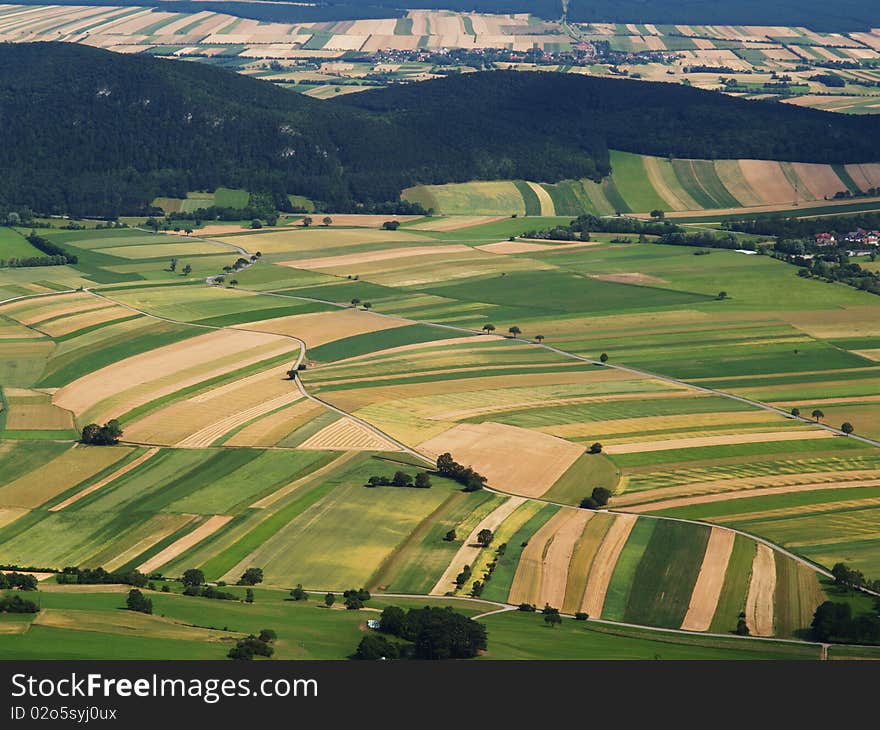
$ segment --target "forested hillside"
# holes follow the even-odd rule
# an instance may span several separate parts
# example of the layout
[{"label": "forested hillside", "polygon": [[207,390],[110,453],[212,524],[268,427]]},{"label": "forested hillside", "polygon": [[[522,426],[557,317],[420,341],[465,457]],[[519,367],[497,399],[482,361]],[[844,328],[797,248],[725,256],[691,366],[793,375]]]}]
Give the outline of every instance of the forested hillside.
[{"label": "forested hillside", "polygon": [[224,186],[272,193],[305,195],[339,211],[396,199],[408,185],[509,178],[548,182],[571,178],[600,178],[609,172],[609,149],[687,158],[751,158],[837,163],[880,160],[880,116],[842,116],[768,102],[751,102],[674,85],[553,74],[489,72],[367,92],[328,102],[308,98],[266,82],[200,64],[115,54],[81,45],[42,43],[0,45],[0,135],[8,143],[0,147],[0,205],[27,205],[43,212],[111,215],[140,212],[156,195],[183,196],[188,191]]}]

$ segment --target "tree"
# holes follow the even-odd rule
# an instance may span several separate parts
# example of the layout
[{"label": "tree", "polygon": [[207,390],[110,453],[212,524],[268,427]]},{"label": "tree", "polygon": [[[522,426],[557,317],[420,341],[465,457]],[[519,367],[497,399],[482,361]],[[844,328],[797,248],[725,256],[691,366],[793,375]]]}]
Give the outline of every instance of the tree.
[{"label": "tree", "polygon": [[486,334],[490,334],[496,330],[496,328],[494,324],[488,323],[482,326],[481,330]]},{"label": "tree", "polygon": [[151,599],[145,597],[141,591],[137,589],[130,589],[126,602],[126,606],[128,610],[149,614],[153,614],[153,608]]},{"label": "tree", "polygon": [[579,611],[574,614],[574,616],[575,620],[580,621],[585,621],[589,619],[589,614],[585,612]]},{"label": "tree", "polygon": [[396,606],[389,606],[384,608],[381,614],[379,631],[396,636],[402,636],[405,630],[406,618],[406,614],[404,610]]},{"label": "tree", "polygon": [[308,227],[312,225],[313,219],[309,216],[307,215],[303,217],[301,222],[303,227]]},{"label": "tree", "polygon": [[185,230],[185,234],[189,236],[190,235],[193,233],[193,229],[191,227],[187,227]]},{"label": "tree", "polygon": [[371,633],[364,636],[361,640],[353,656],[354,659],[361,660],[383,660],[396,659],[400,656],[396,645],[390,642],[383,636]]},{"label": "tree", "polygon": [[450,529],[444,537],[444,541],[451,542],[457,540],[457,534],[455,529]]},{"label": "tree", "polygon": [[791,410],[791,415],[796,418],[800,417],[800,409],[794,406]]},{"label": "tree", "polygon": [[600,362],[605,363],[608,361],[609,357],[607,353],[602,352],[600,356]]},{"label": "tree", "polygon": [[229,281],[229,283],[230,287],[234,288],[235,287],[239,284],[238,280],[234,278]]},{"label": "tree", "polygon": [[518,326],[514,325],[515,326],[511,326],[508,330],[508,333],[513,337],[518,337],[522,332],[520,328]]},{"label": "tree", "polygon": [[819,422],[824,416],[824,414],[822,410],[818,409],[814,409],[811,414],[811,416],[816,420],[814,421]]},{"label": "tree", "polygon": [[661,219],[665,218],[665,212],[660,209],[655,209],[650,212],[650,217],[657,219]]},{"label": "tree", "polygon": [[738,619],[736,627],[735,632],[738,636],[750,636],[750,630],[744,617],[742,616]]},{"label": "tree", "polygon": [[477,541],[480,546],[484,548],[488,547],[491,543],[494,537],[493,532],[487,528],[484,528],[478,533],[477,537]]},{"label": "tree", "polygon": [[849,422],[844,422],[841,426],[841,431],[848,436],[853,433],[854,429],[853,425]]},{"label": "tree", "polygon": [[606,488],[602,487],[595,487],[592,492],[592,498],[601,506],[606,506],[612,495],[612,492]]},{"label": "tree", "polygon": [[192,272],[192,267],[191,265],[187,263],[184,267],[182,271],[183,275],[185,276],[189,276]]},{"label": "tree", "polygon": [[250,228],[254,230],[261,229],[263,226],[261,219],[256,218],[251,221]]},{"label": "tree", "polygon": [[600,506],[593,497],[587,497],[582,499],[579,505],[580,508],[585,509],[597,510]]},{"label": "tree", "polygon": [[334,605],[336,598],[335,594],[329,591],[324,598],[325,605],[330,608]]},{"label": "tree", "polygon": [[177,264],[177,260],[176,258],[172,258],[169,265],[169,271],[174,272],[176,271]]},{"label": "tree", "polygon": [[263,582],[263,572],[261,568],[251,567],[246,570],[242,575],[237,584],[240,585],[252,586]]},{"label": "tree", "polygon": [[413,481],[412,476],[398,469],[395,473],[392,479],[392,485],[398,487],[408,487],[412,485]]},{"label": "tree", "polygon": [[294,601],[307,601],[310,595],[303,589],[302,584],[297,584],[295,588],[290,591],[290,594]]},{"label": "tree", "polygon": [[717,300],[725,300],[729,297],[726,291],[720,291],[717,296]]},{"label": "tree", "polygon": [[350,302],[351,306],[356,307],[361,303],[360,299],[356,297],[355,297],[350,300]]},{"label": "tree", "polygon": [[421,472],[416,475],[414,485],[417,488],[423,489],[431,487],[431,483],[430,474],[427,472]]},{"label": "tree", "polygon": [[595,442],[590,446],[589,451],[590,454],[598,454],[602,452],[602,444],[599,442]]},{"label": "tree", "polygon": [[326,227],[331,225],[333,223],[333,219],[329,216],[325,216],[322,220],[322,224]]},{"label": "tree", "polygon": [[262,629],[258,637],[261,642],[268,643],[277,640],[277,632],[271,629]]},{"label": "tree", "polygon": [[553,613],[544,613],[544,621],[552,628],[562,623],[562,619],[558,612]]},{"label": "tree", "polygon": [[539,344],[543,342],[545,338],[543,335],[539,334],[534,336],[534,338]]},{"label": "tree", "polygon": [[383,222],[383,229],[391,231],[394,231],[398,229],[400,225],[400,222],[395,220],[391,220]]},{"label": "tree", "polygon": [[245,602],[251,605],[254,601],[254,592],[252,588],[247,588],[245,596]]},{"label": "tree", "polygon": [[202,570],[193,568],[194,569],[187,569],[183,574],[182,581],[184,586],[200,586],[205,584],[205,577]]}]

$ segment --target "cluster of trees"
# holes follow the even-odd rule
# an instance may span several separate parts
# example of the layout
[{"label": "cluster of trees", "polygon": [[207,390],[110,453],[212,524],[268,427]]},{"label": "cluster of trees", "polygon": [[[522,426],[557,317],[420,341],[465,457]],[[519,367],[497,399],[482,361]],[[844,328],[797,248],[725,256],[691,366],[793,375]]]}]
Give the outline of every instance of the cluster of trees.
[{"label": "cluster of trees", "polygon": [[60,246],[37,234],[34,229],[26,238],[29,243],[49,257],[59,257],[64,259],[67,264],[76,264],[78,261],[78,257],[74,255],[70,255],[65,249]]},{"label": "cluster of trees", "polygon": [[35,256],[33,257],[12,257],[8,259],[4,259],[0,258],[0,268],[30,268],[48,266],[58,266],[68,264],[67,256]]},{"label": "cluster of trees", "polygon": [[813,639],[821,642],[875,644],[880,643],[880,616],[873,614],[866,614],[854,615],[851,604],[842,602],[825,601],[817,607],[811,625]]},{"label": "cluster of trees", "polygon": [[239,600],[237,596],[230,592],[220,590],[212,586],[206,585],[200,586],[192,585],[184,588],[183,595],[190,596],[221,600]]},{"label": "cluster of trees", "polygon": [[[367,634],[361,641],[353,657],[362,660],[393,659],[444,660],[474,658],[488,646],[486,629],[482,624],[455,612],[450,608],[427,607],[405,611],[397,606],[388,606],[382,611],[378,634]],[[389,641],[382,634],[398,638],[398,642]]]},{"label": "cluster of trees", "polygon": [[875,272],[864,269],[857,263],[848,261],[846,254],[839,254],[830,261],[826,259],[831,257],[813,258],[808,259],[797,255],[785,254],[777,254],[775,257],[799,266],[797,274],[803,278],[816,278],[830,283],[835,282],[843,283],[860,290],[875,294],[880,296],[880,272]]},{"label": "cluster of trees", "polygon": [[143,587],[147,585],[148,577],[136,570],[120,572],[109,572],[100,567],[94,569],[73,567],[65,567],[56,577],[56,581],[61,584],[122,584]]},{"label": "cluster of trees", "polygon": [[808,80],[818,82],[828,87],[841,88],[846,87],[846,80],[837,74],[829,73],[821,73],[809,77]]},{"label": "cluster of trees", "polygon": [[391,478],[384,476],[371,476],[367,481],[366,486],[371,487],[389,486],[400,487],[411,487],[423,489],[430,488],[431,486],[430,474],[426,471],[417,473],[414,479],[409,473],[399,470]]},{"label": "cluster of trees", "polygon": [[11,595],[13,596],[0,597],[0,614],[5,613],[37,613],[39,609],[36,603],[28,599],[24,599],[19,595]]},{"label": "cluster of trees", "polygon": [[259,635],[249,634],[251,635],[237,641],[235,646],[230,649],[227,655],[229,659],[247,661],[252,660],[257,656],[269,658],[274,654],[274,649],[271,645],[277,638],[277,633],[271,629],[262,629]]},{"label": "cluster of trees", "polygon": [[470,492],[482,489],[488,479],[484,476],[479,474],[470,467],[467,467],[455,462],[450,453],[446,452],[438,457],[437,462],[437,471],[441,476],[452,479],[464,486],[464,491]]},{"label": "cluster of trees", "polygon": [[861,571],[851,568],[844,563],[840,562],[834,565],[831,572],[838,587],[849,590],[856,589],[867,588],[875,592],[880,593],[880,580],[869,580]]},{"label": "cluster of trees", "polygon": [[663,211],[656,211],[662,215],[654,215],[655,220],[645,221],[629,217],[622,216],[603,218],[590,214],[585,214],[577,217],[566,226],[557,226],[550,229],[538,231],[534,230],[523,234],[526,238],[573,241],[577,240],[590,241],[590,232],[599,232],[650,235],[661,236],[669,233],[682,231],[682,228],[666,220],[661,220]]},{"label": "cluster of trees", "polygon": [[598,486],[592,490],[591,496],[582,499],[579,506],[582,508],[595,510],[605,507],[613,494],[610,490],[604,487]]},{"label": "cluster of trees", "polygon": [[363,587],[358,589],[349,589],[343,592],[344,605],[347,610],[360,610],[371,598],[370,592]]},{"label": "cluster of trees", "polygon": [[135,588],[130,590],[126,600],[126,609],[133,611],[148,614],[153,614],[153,608],[152,600],[144,595],[140,590]]},{"label": "cluster of trees", "polygon": [[845,246],[842,240],[845,234],[858,228],[869,229],[880,229],[880,213],[865,212],[856,214],[813,218],[797,218],[782,216],[774,216],[763,218],[742,219],[725,223],[724,226],[732,230],[746,233],[777,237],[780,241],[791,240],[800,240],[806,246],[814,245],[813,238],[816,234],[827,232],[832,234]]},{"label": "cluster of trees", "polygon": [[84,444],[101,446],[117,444],[124,433],[119,423],[116,419],[112,419],[103,426],[99,426],[94,423],[87,424],[82,430],[81,436],[81,440]]},{"label": "cluster of trees", "polygon": [[[45,254],[41,256],[19,257],[11,257],[7,259],[0,259],[0,268],[22,268],[64,265],[78,263],[78,257],[71,254],[61,247],[37,234],[33,229],[26,239],[30,244]],[[11,217],[18,216],[18,213],[9,213]]]},{"label": "cluster of trees", "polygon": [[37,580],[33,575],[15,572],[8,573],[0,573],[0,590],[7,589],[19,589],[25,591],[30,591],[37,590]]}]

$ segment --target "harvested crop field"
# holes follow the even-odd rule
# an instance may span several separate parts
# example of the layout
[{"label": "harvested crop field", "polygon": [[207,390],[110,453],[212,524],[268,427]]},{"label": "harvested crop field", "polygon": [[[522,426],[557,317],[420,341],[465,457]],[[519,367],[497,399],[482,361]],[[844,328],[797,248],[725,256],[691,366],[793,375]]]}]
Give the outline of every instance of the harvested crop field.
[{"label": "harvested crop field", "polygon": [[488,478],[489,484],[499,490],[531,497],[538,497],[548,490],[583,453],[583,448],[567,441],[513,426],[489,422],[478,424],[459,424],[445,432],[419,445],[419,449],[435,457],[449,451],[454,459],[473,468]]},{"label": "harvested crop field", "polygon": [[751,633],[758,636],[771,636],[774,632],[774,596],[776,584],[776,564],[774,551],[765,545],[759,543],[752,567],[752,573],[745,608],[745,619]]},{"label": "harvested crop field", "polygon": [[606,453],[613,454],[627,454],[704,447],[738,444],[760,443],[776,441],[792,441],[834,438],[835,434],[828,431],[811,430],[796,430],[777,432],[747,433],[723,435],[706,437],[674,438],[659,441],[637,442],[610,445],[605,448]]},{"label": "harvested crop field", "polygon": [[601,616],[610,582],[619,557],[637,521],[636,516],[616,515],[614,521],[608,529],[592,563],[580,610],[584,611],[590,616],[596,617]]},{"label": "harvested crop field", "polygon": [[712,528],[699,574],[695,583],[687,613],[681,625],[683,630],[704,631],[709,629],[716,610],[724,582],[729,560],[733,550],[736,534],[730,530],[719,528]]},{"label": "harvested crop field", "polygon": [[302,449],[340,451],[395,451],[400,450],[395,444],[360,423],[348,417],[344,417],[337,420],[301,443],[298,448]]},{"label": "harvested crop field", "polygon": [[376,316],[355,308],[345,308],[336,310],[297,315],[253,322],[238,326],[249,330],[292,336],[304,341],[309,348],[315,348],[327,343],[361,334],[370,333],[409,325],[413,323],[403,319]]}]

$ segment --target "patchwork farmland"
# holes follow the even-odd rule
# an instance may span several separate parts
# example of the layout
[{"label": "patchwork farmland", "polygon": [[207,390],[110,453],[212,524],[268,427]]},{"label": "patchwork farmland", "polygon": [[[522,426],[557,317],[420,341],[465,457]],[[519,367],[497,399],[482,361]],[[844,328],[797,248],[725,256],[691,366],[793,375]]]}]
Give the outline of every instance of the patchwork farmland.
[{"label": "patchwork farmland", "polygon": [[[0,365],[4,374],[0,420],[0,563],[54,570],[74,566],[150,572],[165,619],[119,633],[101,613],[118,595],[43,581],[44,611],[18,633],[0,635],[0,653],[38,656],[55,636],[98,630],[131,656],[177,656],[176,639],[200,656],[217,656],[219,637],[186,627],[192,607],[167,581],[198,567],[209,581],[232,583],[250,566],[264,570],[256,605],[281,625],[357,631],[344,612],[317,616],[270,602],[298,583],[316,592],[363,586],[375,593],[410,594],[478,613],[523,604],[590,616],[587,632],[559,656],[619,651],[641,657],[662,628],[679,630],[669,656],[816,656],[812,644],[760,644],[733,637],[742,620],[751,636],[801,640],[817,606],[836,592],[827,571],[839,561],[875,576],[880,570],[880,453],[877,446],[828,431],[824,422],[853,421],[857,434],[878,435],[872,409],[880,371],[870,352],[880,348],[870,293],[803,279],[779,260],[719,250],[698,258],[686,247],[594,241],[589,245],[521,241],[518,234],[568,219],[482,217],[408,219],[397,231],[382,230],[366,219],[320,230],[291,226],[179,236],[121,229],[45,232],[82,256],[80,265],[45,269],[29,287],[0,269]],[[429,489],[366,486],[371,478],[430,471],[444,451],[486,477],[488,488],[472,492],[434,472]],[[502,614],[484,619],[494,635],[489,657],[522,656],[535,640],[529,617]],[[116,447],[77,444],[82,426],[118,419],[124,434]],[[238,285],[205,283],[226,262],[260,251],[259,260],[235,274]],[[228,602],[214,624],[243,628],[238,602]],[[612,494],[605,510],[578,507],[596,486]],[[340,648],[328,637],[307,656],[338,657]],[[788,415],[796,404],[804,414],[820,406],[827,416],[821,423]],[[159,642],[153,655],[141,642],[149,635]],[[478,542],[483,529],[493,533],[488,547]],[[509,644],[511,633],[522,632],[522,646]],[[303,656],[292,644],[278,655]]]},{"label": "patchwork farmland", "polygon": [[[586,212],[601,216],[619,213],[646,214],[660,209],[671,216],[704,210],[706,215],[724,215],[779,211],[797,208],[822,208],[844,204],[852,195],[867,196],[880,189],[880,164],[857,164],[841,166],[756,160],[677,160],[613,151],[611,155],[612,174],[599,184],[591,180],[565,181],[551,184],[514,181],[478,182],[413,187],[404,192],[404,197],[441,213],[467,215],[578,215]],[[533,193],[540,190],[541,200]]]}]

